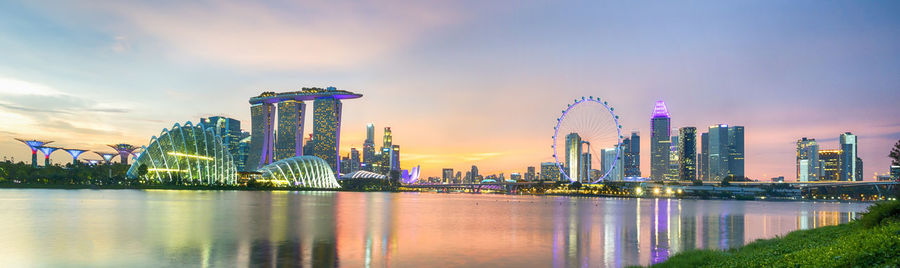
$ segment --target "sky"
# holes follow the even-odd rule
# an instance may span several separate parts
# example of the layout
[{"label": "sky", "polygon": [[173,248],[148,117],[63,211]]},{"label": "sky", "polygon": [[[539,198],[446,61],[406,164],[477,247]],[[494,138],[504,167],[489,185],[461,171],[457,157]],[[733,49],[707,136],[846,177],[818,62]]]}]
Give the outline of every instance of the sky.
[{"label": "sky", "polygon": [[[848,131],[859,136],[859,153],[864,162],[866,180],[889,170],[888,149],[900,138],[900,11],[900,3],[889,1],[689,1],[680,2],[600,1],[104,1],[87,3],[66,1],[0,1],[0,156],[29,161],[30,149],[12,138],[53,139],[53,145],[110,152],[104,144],[125,143],[145,145],[164,128],[216,114],[237,118],[249,129],[249,98],[263,91],[290,91],[305,87],[335,87],[364,94],[363,98],[344,101],[341,151],[362,147],[367,122],[375,124],[379,138],[385,125],[392,128],[394,144],[400,144],[402,168],[421,165],[424,176],[439,176],[443,167],[464,171],[477,164],[482,174],[518,172],[552,159],[551,139],[559,112],[580,96],[598,96],[609,102],[621,118],[622,130],[642,132],[642,173],[649,175],[650,116],[656,100],[666,100],[674,127],[694,126],[701,130],[718,123],[745,126],[747,177],[762,179],[779,176],[794,180],[796,141],[803,136],[817,139],[823,149],[837,149],[839,134]],[[72,161],[68,154],[59,151],[50,157],[57,163]],[[92,153],[83,158],[100,159]]]}]

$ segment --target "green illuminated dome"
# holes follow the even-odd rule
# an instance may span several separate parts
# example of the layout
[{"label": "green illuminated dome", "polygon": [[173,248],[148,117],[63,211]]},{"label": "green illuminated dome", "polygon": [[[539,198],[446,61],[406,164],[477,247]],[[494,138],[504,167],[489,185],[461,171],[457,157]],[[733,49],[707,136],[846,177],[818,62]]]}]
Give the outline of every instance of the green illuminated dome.
[{"label": "green illuminated dome", "polygon": [[297,186],[313,188],[338,188],[340,187],[330,166],[326,161],[318,157],[312,156],[298,156],[280,160],[265,166],[256,171],[262,173],[262,179],[272,181],[275,185],[292,186]]},{"label": "green illuminated dome", "polygon": [[224,147],[220,137],[216,136],[212,128],[201,123],[195,126],[190,121],[181,126],[177,123],[170,129],[163,129],[159,137],[152,137],[148,146],[142,147],[143,151],[128,171],[127,176],[133,178],[144,178],[161,182],[176,182],[192,184],[234,184],[236,180],[236,170],[232,155]]}]

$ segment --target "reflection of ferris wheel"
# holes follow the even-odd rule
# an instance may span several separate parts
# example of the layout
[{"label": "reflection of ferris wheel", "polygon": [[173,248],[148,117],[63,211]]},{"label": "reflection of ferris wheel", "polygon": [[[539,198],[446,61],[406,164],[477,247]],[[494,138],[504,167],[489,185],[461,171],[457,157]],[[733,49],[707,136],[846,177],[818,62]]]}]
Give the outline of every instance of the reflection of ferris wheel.
[{"label": "reflection of ferris wheel", "polygon": [[[613,171],[619,172],[617,166],[620,162],[621,126],[613,108],[599,98],[591,97],[587,98],[583,97],[575,100],[573,104],[569,104],[557,121],[553,137],[553,155],[562,176],[572,182],[578,181],[595,183],[610,177]],[[603,171],[599,174],[592,175],[594,169]]]}]

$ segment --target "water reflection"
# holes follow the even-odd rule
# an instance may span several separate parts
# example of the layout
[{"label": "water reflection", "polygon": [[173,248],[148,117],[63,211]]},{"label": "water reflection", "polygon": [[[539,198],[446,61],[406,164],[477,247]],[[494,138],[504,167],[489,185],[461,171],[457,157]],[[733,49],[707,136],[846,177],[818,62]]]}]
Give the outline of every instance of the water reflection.
[{"label": "water reflection", "polygon": [[0,190],[0,229],[5,230],[0,245],[0,258],[11,267],[104,266],[137,267],[181,266],[218,267],[244,266],[263,267],[305,267],[476,266],[507,267],[538,266],[571,267],[622,266],[660,262],[677,252],[697,248],[725,249],[796,230],[843,223],[852,219],[868,205],[863,203],[823,203],[678,200],[674,199],[617,199],[413,193],[246,192]]}]

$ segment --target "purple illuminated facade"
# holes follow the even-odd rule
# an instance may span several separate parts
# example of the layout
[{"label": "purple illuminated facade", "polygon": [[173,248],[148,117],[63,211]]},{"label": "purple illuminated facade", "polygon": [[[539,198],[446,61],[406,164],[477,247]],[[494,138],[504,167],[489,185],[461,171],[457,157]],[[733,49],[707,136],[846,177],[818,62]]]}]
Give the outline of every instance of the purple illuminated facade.
[{"label": "purple illuminated facade", "polygon": [[37,150],[42,146],[53,142],[51,141],[27,140],[26,140],[16,138],[16,141],[17,140],[24,143],[29,146],[32,152],[32,167],[37,167]]},{"label": "purple illuminated facade", "polygon": [[[331,87],[326,88],[303,88],[299,91],[278,93],[272,92],[264,92],[258,96],[250,98],[251,110],[251,130],[250,149],[245,166],[245,170],[254,170],[283,158],[303,155],[303,125],[305,114],[305,101],[314,101],[324,108],[320,100],[327,99],[333,102],[332,107],[336,107],[329,118],[316,118],[325,113],[315,113],[313,120],[316,124],[313,130],[320,129],[310,145],[318,152],[334,152],[334,157],[320,153],[313,154],[327,160],[336,174],[340,173],[337,154],[339,148],[341,100],[359,98],[363,95]],[[323,134],[321,130],[323,125],[332,126],[326,129],[333,133]],[[277,120],[280,135],[275,135],[274,129]],[[280,107],[276,118],[275,103]],[[324,151],[323,146],[330,147]],[[323,137],[332,137],[327,139]]]},{"label": "purple illuminated facade", "polygon": [[107,145],[112,148],[117,152],[120,157],[121,163],[127,165],[128,163],[128,158],[134,151],[138,149],[138,148],[132,145],[128,144],[116,144],[112,145]]},{"label": "purple illuminated facade", "polygon": [[662,180],[666,178],[666,174],[669,173],[671,146],[671,126],[670,115],[664,101],[656,101],[654,109],[651,118],[651,135],[650,139],[651,159],[650,158],[651,171],[650,178],[656,180]]},{"label": "purple illuminated facade", "polygon": [[85,152],[87,152],[87,150],[75,149],[62,149],[64,150],[70,154],[72,156],[73,160],[72,164],[75,165],[77,165],[78,164],[77,159],[79,156]]},{"label": "purple illuminated facade", "polygon": [[420,166],[416,166],[409,170],[403,170],[401,175],[402,183],[407,184],[412,184],[417,182],[419,177],[420,170]]},{"label": "purple illuminated facade", "polygon": [[45,166],[50,166],[50,159],[49,159],[51,154],[61,148],[54,147],[49,147],[43,146],[38,148],[38,150],[42,152],[44,154],[45,160]]}]

